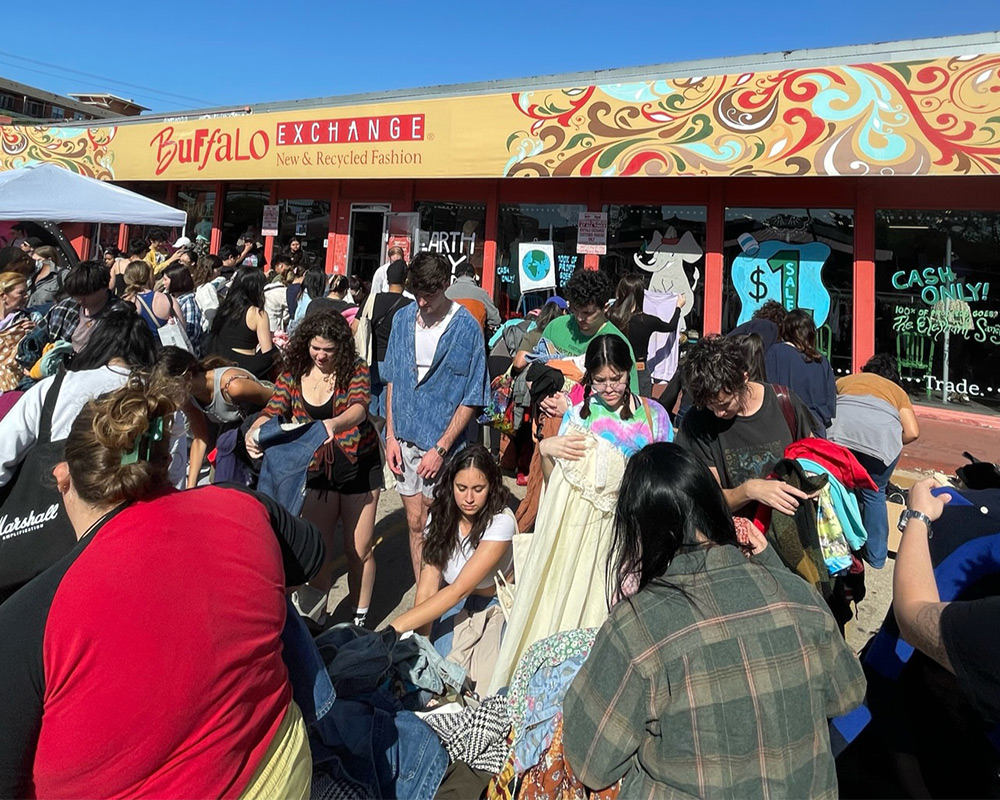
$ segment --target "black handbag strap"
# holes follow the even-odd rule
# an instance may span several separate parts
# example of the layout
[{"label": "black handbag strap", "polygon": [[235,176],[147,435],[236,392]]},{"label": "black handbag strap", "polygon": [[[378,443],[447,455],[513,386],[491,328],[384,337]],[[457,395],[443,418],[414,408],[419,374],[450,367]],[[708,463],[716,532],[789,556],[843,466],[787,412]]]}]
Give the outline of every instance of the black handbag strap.
[{"label": "black handbag strap", "polygon": [[377,319],[371,323],[371,330],[373,331],[377,328],[392,314],[403,307],[408,299],[404,295],[400,295],[390,308]]},{"label": "black handbag strap", "polygon": [[44,444],[51,442],[52,421],[60,390],[66,373],[64,369],[60,369],[50,386],[43,405],[39,428],[38,438],[37,443]]}]

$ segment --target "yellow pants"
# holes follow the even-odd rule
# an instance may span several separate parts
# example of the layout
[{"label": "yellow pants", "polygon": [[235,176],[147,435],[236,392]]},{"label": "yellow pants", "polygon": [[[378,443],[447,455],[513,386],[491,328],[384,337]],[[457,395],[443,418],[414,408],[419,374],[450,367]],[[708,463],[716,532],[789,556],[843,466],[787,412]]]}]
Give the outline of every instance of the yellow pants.
[{"label": "yellow pants", "polygon": [[245,800],[269,800],[276,798],[291,800],[308,800],[311,790],[312,764],[306,728],[300,711],[293,700],[286,713],[250,783],[241,796]]}]

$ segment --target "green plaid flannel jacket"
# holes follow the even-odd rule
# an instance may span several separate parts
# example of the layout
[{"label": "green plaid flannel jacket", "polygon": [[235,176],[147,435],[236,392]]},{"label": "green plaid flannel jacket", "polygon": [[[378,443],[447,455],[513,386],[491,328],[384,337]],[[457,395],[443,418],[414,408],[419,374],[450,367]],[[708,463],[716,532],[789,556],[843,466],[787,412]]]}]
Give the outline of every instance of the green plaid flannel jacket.
[{"label": "green plaid flannel jacket", "polygon": [[838,627],[818,592],[784,566],[770,548],[749,560],[734,546],[716,546],[679,552],[664,577],[628,600],[617,604],[598,634],[592,651],[564,700],[564,740],[566,758],[579,779],[594,790],[606,787],[623,777],[622,798],[837,798],[837,779],[826,720],[854,709],[864,698],[866,683],[860,664],[839,633]]}]

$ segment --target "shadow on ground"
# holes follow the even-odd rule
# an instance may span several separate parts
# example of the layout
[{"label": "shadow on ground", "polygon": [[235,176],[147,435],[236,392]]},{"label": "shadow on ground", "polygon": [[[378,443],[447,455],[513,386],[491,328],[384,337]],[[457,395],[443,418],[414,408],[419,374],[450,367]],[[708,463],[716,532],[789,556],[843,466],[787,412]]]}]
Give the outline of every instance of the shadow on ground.
[{"label": "shadow on ground", "polygon": [[[374,629],[381,628],[390,621],[404,597],[414,587],[404,512],[400,506],[377,521],[375,529],[375,555],[377,567],[372,603],[368,614],[367,627]],[[339,623],[352,621],[353,611],[347,593],[347,575],[342,536],[338,535],[333,556],[335,566],[332,575],[335,584],[330,595],[341,600],[328,616],[326,628]]]}]

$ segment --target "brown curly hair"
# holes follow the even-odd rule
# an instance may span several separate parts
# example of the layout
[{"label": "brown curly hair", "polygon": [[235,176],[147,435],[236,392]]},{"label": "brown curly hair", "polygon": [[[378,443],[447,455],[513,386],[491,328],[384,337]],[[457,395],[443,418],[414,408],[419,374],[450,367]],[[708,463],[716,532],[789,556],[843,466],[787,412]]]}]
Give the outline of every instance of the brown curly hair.
[{"label": "brown curly hair", "polygon": [[284,353],[284,367],[298,382],[313,366],[313,361],[309,353],[310,342],[315,338],[322,338],[334,344],[338,350],[335,362],[335,380],[337,388],[343,391],[347,391],[353,375],[357,358],[353,336],[349,326],[340,312],[322,311],[314,314],[309,314],[303,319],[290,338]]}]

